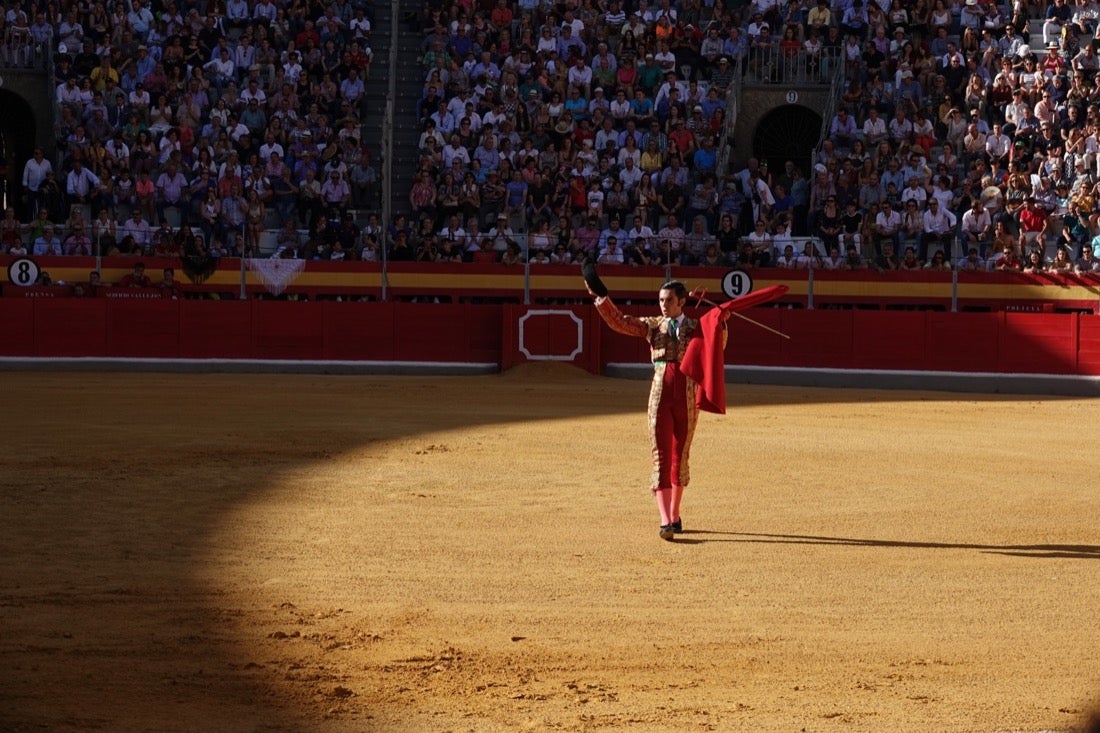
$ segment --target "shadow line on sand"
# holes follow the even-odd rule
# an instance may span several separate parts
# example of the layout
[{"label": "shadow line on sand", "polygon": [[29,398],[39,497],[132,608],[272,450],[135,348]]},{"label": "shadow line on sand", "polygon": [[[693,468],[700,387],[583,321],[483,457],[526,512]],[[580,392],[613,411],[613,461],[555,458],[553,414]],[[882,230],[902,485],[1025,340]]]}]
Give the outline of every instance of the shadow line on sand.
[{"label": "shadow line on sand", "polygon": [[[1100,546],[1092,545],[1037,544],[1031,545],[993,545],[970,543],[954,543],[889,540],[803,535],[774,534],[685,529],[683,536],[674,541],[684,544],[700,544],[714,542],[780,544],[799,544],[922,549],[951,549],[976,550],[983,553],[1022,557],[1085,559],[1100,559]],[[713,537],[689,537],[685,535],[708,535]]]}]

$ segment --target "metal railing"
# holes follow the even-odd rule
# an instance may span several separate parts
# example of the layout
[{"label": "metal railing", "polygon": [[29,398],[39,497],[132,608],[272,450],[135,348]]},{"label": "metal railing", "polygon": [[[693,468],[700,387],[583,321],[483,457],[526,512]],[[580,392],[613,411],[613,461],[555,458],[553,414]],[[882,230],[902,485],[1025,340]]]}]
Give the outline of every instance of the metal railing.
[{"label": "metal railing", "polygon": [[725,117],[718,144],[719,156],[715,167],[717,178],[721,180],[729,173],[730,161],[732,156],[734,133],[739,110],[742,91],[742,76],[738,68],[734,74],[733,81],[726,95]]},{"label": "metal railing", "polygon": [[802,49],[788,51],[775,46],[766,47],[754,46],[749,48],[748,55],[741,61],[744,65],[744,83],[749,84],[829,85],[834,83],[835,75],[842,70],[843,65],[839,49],[825,48],[818,54],[811,54]]},{"label": "metal railing", "polygon": [[844,92],[845,75],[843,65],[838,56],[835,68],[832,72],[832,77],[830,81],[830,92],[827,96],[826,104],[822,112],[822,124],[818,143],[814,152],[820,151],[824,140],[828,137],[832,121]]},{"label": "metal railing", "polygon": [[6,41],[0,42],[0,68],[7,70],[50,71],[52,64],[52,49],[50,43],[37,44],[29,37],[25,43]]},{"label": "metal railing", "polygon": [[[399,13],[401,5],[400,0],[390,0],[390,45],[388,58],[387,95],[382,130],[381,148],[383,152],[381,189],[382,201],[382,214],[381,221],[387,224],[392,220],[392,189],[393,185],[394,131],[396,108],[399,38]],[[385,301],[388,284],[385,275],[386,247],[381,247],[381,258],[383,263],[382,296]]]}]

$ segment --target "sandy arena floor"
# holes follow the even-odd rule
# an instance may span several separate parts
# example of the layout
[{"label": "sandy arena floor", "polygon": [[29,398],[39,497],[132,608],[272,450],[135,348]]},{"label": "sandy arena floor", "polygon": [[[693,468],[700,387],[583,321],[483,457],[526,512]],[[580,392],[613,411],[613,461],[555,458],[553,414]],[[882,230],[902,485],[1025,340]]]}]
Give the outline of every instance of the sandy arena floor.
[{"label": "sandy arena floor", "polygon": [[500,377],[444,378],[52,373],[3,373],[5,411],[0,504],[0,731],[677,731],[982,733],[1071,729],[1080,724],[1100,692],[1098,400],[730,386],[728,415],[701,417],[684,508],[685,534],[672,544],[658,540],[643,416],[647,382],[598,378],[562,366],[521,368]]}]

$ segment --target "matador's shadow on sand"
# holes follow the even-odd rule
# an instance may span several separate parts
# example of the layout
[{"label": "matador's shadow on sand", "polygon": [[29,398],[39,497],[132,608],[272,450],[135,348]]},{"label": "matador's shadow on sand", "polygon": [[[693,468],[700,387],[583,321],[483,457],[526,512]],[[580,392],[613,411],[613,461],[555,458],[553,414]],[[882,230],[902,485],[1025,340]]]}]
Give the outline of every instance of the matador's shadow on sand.
[{"label": "matador's shadow on sand", "polygon": [[993,545],[970,543],[948,543],[835,537],[821,536],[697,530],[685,530],[678,542],[684,544],[701,544],[714,542],[735,543],[788,544],[925,549],[939,550],[948,549],[975,550],[982,553],[1022,557],[1061,559],[1100,559],[1100,546],[1047,544],[1021,545]]}]

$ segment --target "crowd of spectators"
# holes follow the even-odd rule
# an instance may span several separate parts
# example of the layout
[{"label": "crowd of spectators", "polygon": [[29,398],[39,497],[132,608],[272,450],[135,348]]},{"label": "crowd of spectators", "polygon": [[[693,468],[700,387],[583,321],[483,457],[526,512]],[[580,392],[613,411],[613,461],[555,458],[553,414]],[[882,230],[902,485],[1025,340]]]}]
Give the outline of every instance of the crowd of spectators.
[{"label": "crowd of spectators", "polygon": [[1090,0],[1053,0],[1044,7],[1019,0],[1010,7],[982,0],[886,2],[852,0],[843,10],[818,1],[801,27],[814,38],[830,34],[838,17],[842,28],[845,89],[809,176],[804,231],[823,243],[814,262],[894,270],[915,268],[1071,273],[1098,273],[1095,255],[1100,243],[1096,209],[1100,114],[1100,89],[1097,85],[1100,5]]},{"label": "crowd of spectators", "polygon": [[423,92],[415,110],[421,127],[420,162],[410,190],[408,217],[392,224],[388,236],[401,256],[422,260],[455,259],[567,264],[591,257],[605,263],[654,264],[719,261],[717,234],[723,213],[736,211],[742,203],[731,186],[723,187],[717,168],[728,94],[741,67],[727,30],[740,24],[737,14],[709,2],[660,0],[652,5],[614,0],[555,2],[495,0],[485,4],[427,2],[421,15]]},{"label": "crowd of spectators", "polygon": [[[749,5],[692,1],[555,3],[497,0],[489,5],[428,3],[422,16],[424,89],[416,111],[422,126],[420,166],[413,179],[409,217],[393,222],[386,234],[401,257],[424,260],[483,259],[561,263],[593,258],[605,263],[905,269],[1042,269],[1096,271],[1089,250],[1100,246],[1094,202],[1097,165],[1097,3],[1055,0],[1046,8],[1020,0],[1010,7],[985,0],[756,0]],[[845,86],[821,149],[807,162],[748,160],[744,168],[723,175],[715,170],[716,144],[724,123],[726,93],[742,74],[747,82],[804,81],[827,83],[839,71]],[[1043,18],[1044,54],[1031,52],[1029,19]]]},{"label": "crowd of spectators", "polygon": [[[197,257],[257,255],[261,233],[270,223],[293,221],[297,236],[311,243],[312,256],[332,257],[351,208],[374,205],[378,176],[360,124],[368,107],[365,85],[371,71],[371,0],[333,0],[323,3],[281,0],[177,1],[147,4],[147,0],[26,5],[16,0],[5,10],[4,63],[22,63],[15,30],[31,18],[32,60],[50,49],[54,79],[56,157],[39,148],[21,166],[22,199],[9,201],[24,212],[21,229],[9,224],[0,245],[6,253],[26,248],[36,251],[141,255],[186,252]],[[49,222],[60,245],[42,237],[42,222]]]},{"label": "crowd of spectators", "polygon": [[[364,0],[311,4],[298,0],[212,0],[201,5],[173,0],[151,9],[142,1],[8,9],[6,35],[25,21],[56,50],[57,161],[36,152],[22,170],[30,221],[20,224],[24,248],[38,248],[43,222],[63,223],[62,251],[84,251],[72,238],[82,225],[100,251],[138,254],[197,248],[213,255],[254,254],[270,209],[281,224],[275,257],[569,263],[591,258],[603,263],[907,269],[934,268],[1096,271],[1100,101],[1096,0],[1017,0],[1009,7],[990,0],[655,0],[429,0],[403,20],[420,30],[423,89],[414,112],[421,129],[417,170],[393,172],[410,181],[408,208],[382,224],[375,215],[362,227],[347,217],[348,208],[369,206],[377,179],[359,124],[368,102],[363,81],[370,73],[370,3]],[[812,160],[756,160],[728,173],[717,170],[728,94],[737,84],[796,80],[827,84],[839,72],[845,84],[825,140]],[[1030,50],[1031,18],[1040,18],[1043,52]],[[92,210],[92,222],[67,221],[72,202]],[[15,241],[0,222],[1,246],[10,251]],[[184,226],[167,226],[173,208]]]}]

